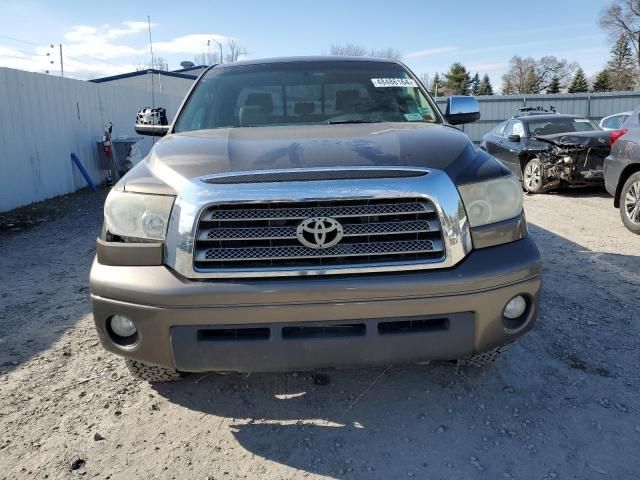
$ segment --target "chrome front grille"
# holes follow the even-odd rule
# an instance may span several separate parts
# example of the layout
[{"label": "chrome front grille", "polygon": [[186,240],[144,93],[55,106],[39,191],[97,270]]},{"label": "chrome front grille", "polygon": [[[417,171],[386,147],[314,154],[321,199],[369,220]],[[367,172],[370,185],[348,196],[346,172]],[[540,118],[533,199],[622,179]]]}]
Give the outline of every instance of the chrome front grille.
[{"label": "chrome front grille", "polygon": [[[432,202],[424,198],[390,198],[386,199],[347,199],[289,202],[239,203],[214,205],[204,210],[200,216],[194,242],[193,258],[196,271],[219,272],[234,270],[268,271],[272,269],[295,269],[300,271],[328,266],[360,266],[414,262],[436,263],[445,260],[445,247],[437,211]],[[337,245],[323,249],[308,248],[298,240],[297,229],[302,220],[315,217],[330,217],[339,221],[343,230],[343,237]]]}]

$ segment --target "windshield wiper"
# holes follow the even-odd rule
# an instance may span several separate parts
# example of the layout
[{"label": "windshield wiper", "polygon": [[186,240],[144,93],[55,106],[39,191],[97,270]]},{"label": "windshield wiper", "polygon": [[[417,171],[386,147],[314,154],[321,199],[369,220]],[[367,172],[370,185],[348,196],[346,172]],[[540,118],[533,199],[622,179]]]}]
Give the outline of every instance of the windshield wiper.
[{"label": "windshield wiper", "polygon": [[366,120],[359,119],[355,120],[336,120],[332,121],[332,120],[327,121],[327,124],[331,125],[338,124],[358,124],[377,123],[381,123],[381,121],[379,120]]}]

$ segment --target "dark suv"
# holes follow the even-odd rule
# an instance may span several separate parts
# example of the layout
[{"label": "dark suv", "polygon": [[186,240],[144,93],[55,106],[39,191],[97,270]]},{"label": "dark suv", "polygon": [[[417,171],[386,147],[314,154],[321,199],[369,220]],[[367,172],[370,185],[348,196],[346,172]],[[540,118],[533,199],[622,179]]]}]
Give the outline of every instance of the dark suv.
[{"label": "dark suv", "polygon": [[528,234],[518,180],[496,159],[475,147],[464,133],[451,125],[479,119],[478,103],[473,97],[450,97],[444,116],[418,79],[401,63],[385,60],[328,57],[259,60],[211,67],[197,80],[171,125],[162,125],[154,115],[142,116],[136,131],[163,135],[145,160],[136,165],[110,192],[105,205],[105,221],[90,279],[95,324],[104,347],[125,357],[132,373],[147,380],[169,380],[183,372],[300,370],[331,366],[385,364],[458,359],[477,365],[494,359],[502,346],[530,330],[537,318],[541,283],[539,251]]},{"label": "dark suv", "polygon": [[620,129],[610,132],[612,148],[611,153],[606,159],[604,165],[604,173],[606,190],[614,197],[614,206],[619,208],[622,221],[627,228],[634,233],[640,234],[640,105],[622,125]]}]

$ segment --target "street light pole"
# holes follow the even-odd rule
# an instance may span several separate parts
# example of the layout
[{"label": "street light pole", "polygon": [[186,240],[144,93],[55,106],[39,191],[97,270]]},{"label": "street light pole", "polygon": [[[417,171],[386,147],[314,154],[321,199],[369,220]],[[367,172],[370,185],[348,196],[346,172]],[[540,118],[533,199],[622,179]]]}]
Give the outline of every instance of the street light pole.
[{"label": "street light pole", "polygon": [[59,44],[60,63],[61,73],[61,77],[64,77],[63,58],[62,48],[62,44]]}]

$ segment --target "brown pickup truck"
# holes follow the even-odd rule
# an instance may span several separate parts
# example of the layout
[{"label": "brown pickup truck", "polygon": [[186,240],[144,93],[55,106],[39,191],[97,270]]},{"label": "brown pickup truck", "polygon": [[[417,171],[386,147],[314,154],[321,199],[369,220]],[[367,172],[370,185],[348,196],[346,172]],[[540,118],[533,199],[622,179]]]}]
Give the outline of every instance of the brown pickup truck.
[{"label": "brown pickup truck", "polygon": [[418,79],[401,62],[360,58],[314,57],[259,60],[211,67],[197,79],[171,125],[151,115],[136,126],[137,132],[162,136],[145,160],[136,165],[111,191],[105,203],[105,220],[90,278],[95,323],[104,348],[125,357],[132,373],[149,381],[171,380],[191,371],[243,372],[300,370],[324,367],[452,360],[479,365],[494,359],[502,346],[530,329],[537,318],[541,282],[540,253],[527,231],[520,184],[510,171],[488,153],[476,148],[455,125],[479,119],[478,101],[471,97],[449,97],[446,114],[442,114]]}]

